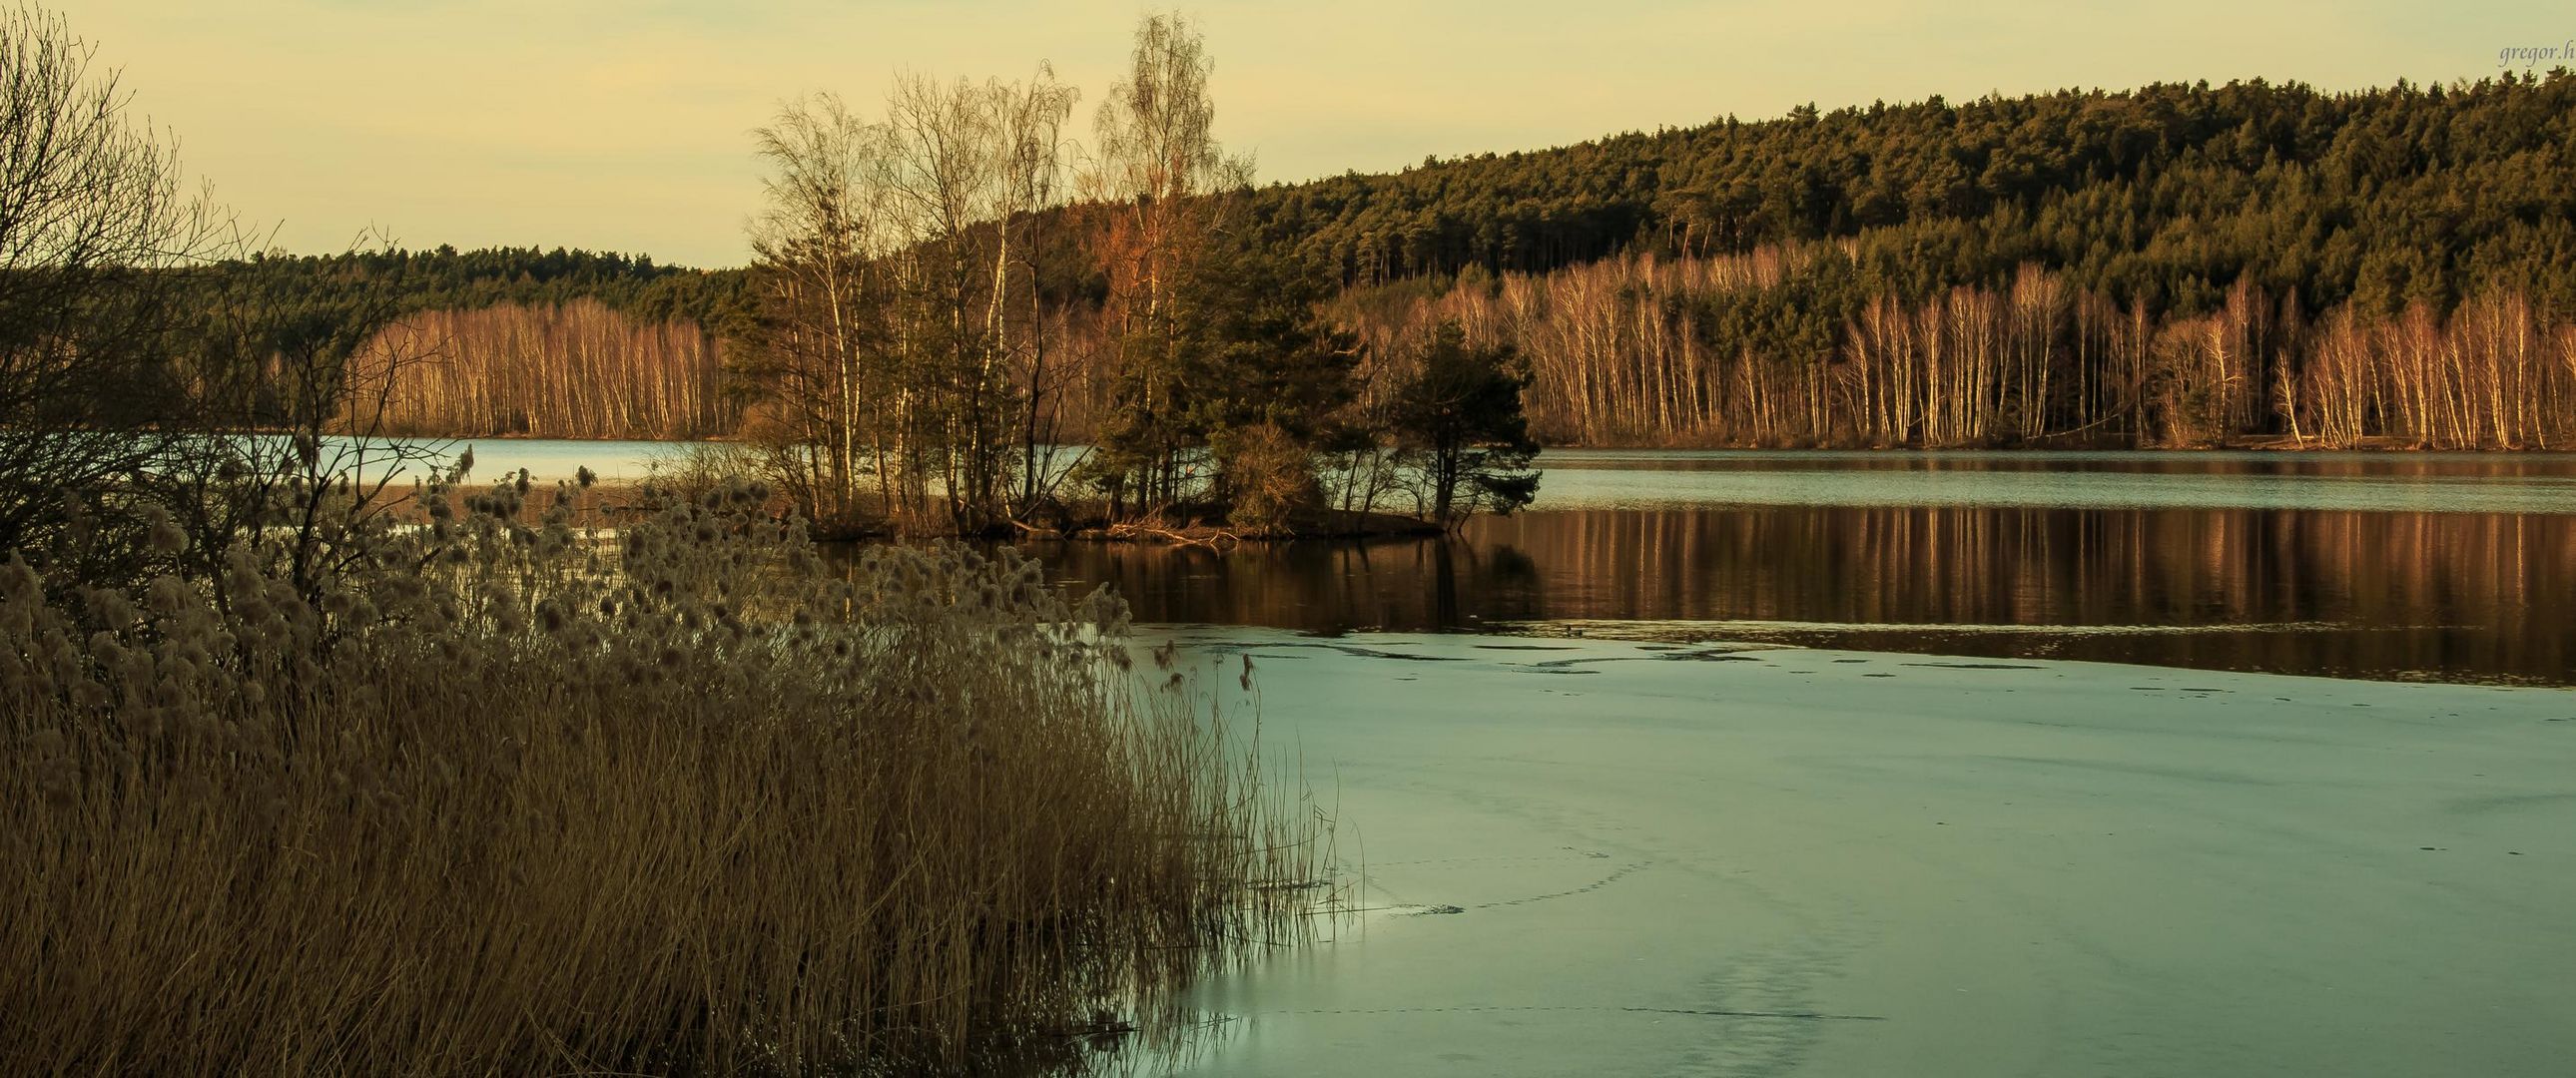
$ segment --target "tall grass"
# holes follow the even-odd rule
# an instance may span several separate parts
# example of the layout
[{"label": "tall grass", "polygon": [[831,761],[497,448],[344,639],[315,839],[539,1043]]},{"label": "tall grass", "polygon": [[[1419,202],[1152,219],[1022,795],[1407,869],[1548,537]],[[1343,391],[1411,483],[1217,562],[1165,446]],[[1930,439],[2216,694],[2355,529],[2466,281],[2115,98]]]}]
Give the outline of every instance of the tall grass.
[{"label": "tall grass", "polygon": [[1256,754],[1176,693],[1123,639],[1124,610],[1104,596],[1073,604],[1043,585],[1033,564],[956,548],[870,550],[851,573],[826,576],[794,523],[765,519],[757,491],[731,490],[669,508],[607,540],[585,537],[560,504],[525,525],[525,484],[465,498],[470,509],[379,537],[365,565],[304,598],[247,547],[232,555],[223,588],[165,577],[135,596],[44,579],[16,558],[0,574],[0,1074],[800,1072],[858,1066],[974,1066],[980,1052],[1046,1049],[1148,1007],[1190,973],[1294,931],[1295,885],[1313,876],[1314,820],[1262,785]]}]

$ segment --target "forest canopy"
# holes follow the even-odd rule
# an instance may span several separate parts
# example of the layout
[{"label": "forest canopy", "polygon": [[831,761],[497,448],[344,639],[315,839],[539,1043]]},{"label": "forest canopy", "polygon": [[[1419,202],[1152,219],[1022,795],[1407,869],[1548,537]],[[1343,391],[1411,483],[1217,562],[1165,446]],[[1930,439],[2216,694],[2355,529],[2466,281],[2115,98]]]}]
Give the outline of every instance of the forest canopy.
[{"label": "forest canopy", "polygon": [[[2117,444],[2206,444],[2245,434],[2451,445],[2536,444],[2576,434],[2576,376],[2548,353],[2576,318],[2576,78],[2564,72],[2343,92],[2254,80],[1853,107],[1613,136],[1571,146],[1433,161],[1406,170],[1190,193],[1227,202],[1229,244],[1341,288],[1337,317],[1385,360],[1397,342],[1457,319],[1481,339],[1504,333],[1534,363],[1533,428],[1545,441],[1593,444],[2004,444],[2077,434]],[[224,270],[295,301],[376,290],[407,310],[509,309],[488,319],[455,319],[455,331],[549,340],[526,323],[585,299],[636,325],[599,323],[600,340],[643,339],[698,373],[654,369],[650,385],[617,389],[637,401],[671,386],[690,400],[585,410],[606,420],[576,422],[485,394],[453,412],[432,403],[410,410],[409,425],[451,433],[620,434],[615,415],[679,416],[662,429],[699,432],[730,420],[708,391],[748,323],[749,273],[681,269],[615,253],[441,250],[255,259]],[[1016,211],[1038,243],[1026,252],[1034,293],[1066,311],[1064,355],[1080,355],[1122,288],[1083,247],[1090,226],[1114,209],[1092,194]],[[524,347],[459,338],[456,349],[535,373],[451,378],[466,386],[521,384],[545,398],[545,371],[589,367],[587,360],[514,358]],[[1068,396],[1065,436],[1095,433],[1111,389]],[[1991,377],[1939,357],[1992,346],[2028,370]],[[699,348],[648,331],[670,321],[702,334]]]},{"label": "forest canopy", "polygon": [[2211,311],[2242,275],[2318,310],[2354,297],[2384,313],[2418,300],[2446,306],[2481,288],[2524,288],[2564,309],[2576,301],[2575,78],[2559,73],[2330,94],[2297,83],[2159,84],[2128,91],[2068,90],[2042,95],[1797,111],[1781,119],[1627,134],[1553,150],[1478,155],[1382,175],[1353,175],[1265,189],[1257,200],[1269,237],[1361,284],[1464,270],[1541,272],[1637,249],[1706,256],[1819,239],[1862,238],[1860,259],[1882,286],[1914,297],[1956,284],[2003,285],[2025,261],[2072,274],[2077,284],[2162,313]]}]

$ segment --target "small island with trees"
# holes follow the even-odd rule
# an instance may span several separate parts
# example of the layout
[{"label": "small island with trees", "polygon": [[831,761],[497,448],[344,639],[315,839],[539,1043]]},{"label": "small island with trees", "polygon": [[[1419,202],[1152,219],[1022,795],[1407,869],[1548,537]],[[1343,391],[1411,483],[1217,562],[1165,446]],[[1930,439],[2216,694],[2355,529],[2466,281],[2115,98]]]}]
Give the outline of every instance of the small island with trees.
[{"label": "small island with trees", "polygon": [[[1528,380],[1509,344],[1470,345],[1454,324],[1371,347],[1329,315],[1334,281],[1259,236],[1247,161],[1227,155],[1213,136],[1212,65],[1196,32],[1180,17],[1151,16],[1139,30],[1129,78],[1111,89],[1094,118],[1094,152],[1074,168],[1065,129],[1078,95],[1043,66],[1027,81],[900,79],[874,119],[825,94],[789,103],[758,135],[770,200],[755,227],[732,382],[742,405],[736,464],[774,480],[803,513],[829,530],[1215,539],[1437,532],[1478,507],[1507,512],[1529,502],[1536,481],[1518,393]],[[1390,514],[1400,492],[1414,513]]]}]

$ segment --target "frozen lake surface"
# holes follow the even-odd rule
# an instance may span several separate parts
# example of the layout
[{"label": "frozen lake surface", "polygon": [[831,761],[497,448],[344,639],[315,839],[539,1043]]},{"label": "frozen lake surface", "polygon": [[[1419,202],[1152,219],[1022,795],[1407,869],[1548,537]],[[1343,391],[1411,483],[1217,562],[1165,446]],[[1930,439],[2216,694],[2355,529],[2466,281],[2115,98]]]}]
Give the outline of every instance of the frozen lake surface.
[{"label": "frozen lake surface", "polygon": [[1252,629],[1180,631],[1179,638],[1230,694],[1239,654],[1254,655],[1266,741],[1293,746],[1343,822],[1338,844],[1369,908],[1318,945],[1206,983],[1195,1003],[1233,1018],[1183,1069],[1191,1075],[1631,1075],[2561,1075],[2576,1051],[2576,922],[2576,691],[2396,684],[2050,661],[2005,663],[1872,653],[1462,636],[1365,635],[1326,640]]}]

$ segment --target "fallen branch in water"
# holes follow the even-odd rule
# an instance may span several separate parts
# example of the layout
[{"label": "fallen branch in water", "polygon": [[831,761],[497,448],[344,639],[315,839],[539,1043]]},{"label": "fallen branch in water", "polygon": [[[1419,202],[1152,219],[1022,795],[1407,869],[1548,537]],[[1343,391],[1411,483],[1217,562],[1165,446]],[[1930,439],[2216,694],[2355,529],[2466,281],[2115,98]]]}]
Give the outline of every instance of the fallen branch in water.
[{"label": "fallen branch in water", "polygon": [[1216,549],[1219,543],[1234,544],[1243,541],[1235,532],[1212,528],[1203,536],[1196,536],[1157,525],[1134,522],[1120,522],[1109,526],[1105,532],[1110,538],[1131,540],[1145,538],[1159,539],[1172,543]]}]

